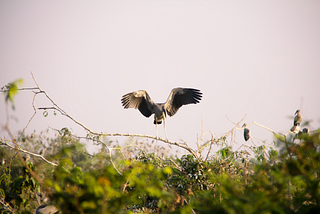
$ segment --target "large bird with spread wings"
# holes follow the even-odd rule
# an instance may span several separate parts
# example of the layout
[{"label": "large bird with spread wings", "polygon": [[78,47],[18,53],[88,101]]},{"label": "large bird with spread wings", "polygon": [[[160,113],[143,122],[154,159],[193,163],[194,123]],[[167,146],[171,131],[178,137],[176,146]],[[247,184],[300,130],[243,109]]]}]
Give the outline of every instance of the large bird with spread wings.
[{"label": "large bird with spread wings", "polygon": [[165,119],[167,114],[171,116],[175,115],[180,107],[184,105],[190,104],[194,104],[199,103],[202,97],[202,93],[198,89],[188,88],[173,88],[166,102],[164,103],[154,103],[147,92],[145,90],[141,90],[133,92],[123,95],[121,100],[122,104],[125,109],[130,108],[140,109],[139,110],[145,117],[149,117],[154,113],[154,124],[161,124],[164,120],[164,130],[165,128]]}]

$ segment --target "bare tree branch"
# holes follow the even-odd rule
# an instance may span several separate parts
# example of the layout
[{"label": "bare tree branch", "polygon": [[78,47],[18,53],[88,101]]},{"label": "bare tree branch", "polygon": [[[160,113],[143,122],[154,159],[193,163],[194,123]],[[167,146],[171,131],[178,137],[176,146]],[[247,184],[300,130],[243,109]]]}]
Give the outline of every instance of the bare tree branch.
[{"label": "bare tree branch", "polygon": [[133,134],[115,133],[105,133],[101,134],[97,133],[91,133],[94,134],[104,136],[118,136],[135,137],[139,137],[152,139],[161,141],[168,144],[177,146],[182,148],[190,152],[194,157],[198,158],[195,151],[187,145],[183,144],[182,144],[178,142],[169,141],[169,140],[154,136],[148,135],[137,134]]},{"label": "bare tree branch", "polygon": [[[7,142],[9,140],[1,139],[0,140],[0,144],[8,147],[14,150],[24,153],[40,158],[47,163],[54,166],[58,166],[58,164],[53,162],[49,161],[41,155],[34,153],[28,151],[20,148],[20,146],[17,146],[19,144],[16,143],[16,146],[13,146],[11,145]],[[11,141],[9,141],[13,143],[15,142]]]},{"label": "bare tree branch", "polygon": [[13,213],[15,213],[15,211],[10,205],[10,204],[5,201],[5,197],[4,199],[2,194],[0,200],[0,204],[2,204],[5,209],[6,207],[6,210],[8,210]]},{"label": "bare tree branch", "polygon": [[209,149],[206,157],[205,162],[208,160],[209,155],[211,151],[212,145],[214,141],[213,140],[213,135],[210,131],[211,135],[211,140],[209,141],[211,141]]},{"label": "bare tree branch", "polygon": [[[34,110],[34,113],[29,120],[27,124],[24,128],[19,137],[21,137],[24,133],[27,128],[33,119],[37,112],[35,105],[35,100],[37,93],[35,93],[33,97],[32,105]],[[34,87],[33,89],[35,89]]]},{"label": "bare tree branch", "polygon": [[[224,138],[228,136],[236,129],[237,129],[238,125],[245,119],[246,115],[230,130],[230,131],[223,135],[219,138],[218,139],[214,139],[213,142],[218,142]],[[200,152],[204,149],[205,146],[211,142],[213,141],[209,141],[204,144],[202,146],[197,152],[199,153]]]},{"label": "bare tree branch", "polygon": [[[276,132],[267,127],[257,123],[258,122],[252,122],[252,124],[255,124],[271,132],[276,135]],[[278,134],[282,135],[279,133],[278,133]],[[249,127],[251,124],[248,126]]]},{"label": "bare tree branch", "polygon": [[[212,143],[217,143],[225,139],[229,136],[231,136],[231,142],[234,138],[233,135],[236,129],[241,129],[243,128],[238,128],[239,124],[245,119],[246,115],[237,123],[230,121],[228,117],[227,119],[235,125],[230,131],[224,134],[217,138],[214,138],[210,130],[204,133],[203,128],[203,117],[201,120],[202,125],[201,130],[201,136],[197,138],[197,151],[196,151],[189,147],[187,143],[182,140],[180,142],[176,142],[161,138],[149,135],[138,134],[120,133],[99,133],[92,130],[71,116],[58,105],[40,86],[37,82],[35,77],[31,71],[32,77],[37,87],[22,88],[18,90],[31,90],[34,94],[32,104],[34,112],[27,124],[20,135],[21,136],[25,131],[37,113],[37,110],[54,110],[61,113],[62,115],[67,117],[85,130],[92,135],[101,137],[108,136],[112,137],[113,136],[136,137],[154,139],[152,140],[161,141],[167,144],[177,146],[184,149],[191,154],[198,160],[202,159],[201,158],[201,153],[208,144],[210,144],[210,147],[206,156],[205,160],[207,161],[209,157],[212,147]],[[47,160],[42,156],[22,149],[17,146],[15,147],[9,144],[5,141],[2,141],[1,143],[11,148],[40,158],[51,165],[56,166],[57,164]],[[36,107],[35,102],[36,97],[38,94],[42,94],[51,102],[52,106],[42,107]],[[121,174],[114,164],[112,157],[112,152],[113,148],[109,148],[105,143],[99,140],[93,140],[105,145],[109,152],[111,162],[119,174]],[[211,139],[206,141],[203,145],[200,145],[200,141],[207,133],[211,133]],[[275,132],[269,128],[261,125],[253,121],[249,126],[255,124],[270,131],[275,134]],[[11,130],[6,125],[7,130]]]}]

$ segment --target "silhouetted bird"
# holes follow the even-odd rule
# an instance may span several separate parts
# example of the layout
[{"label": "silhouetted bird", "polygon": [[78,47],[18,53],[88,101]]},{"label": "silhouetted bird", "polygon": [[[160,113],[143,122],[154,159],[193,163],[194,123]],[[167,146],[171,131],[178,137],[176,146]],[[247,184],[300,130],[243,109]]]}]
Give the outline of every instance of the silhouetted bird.
[{"label": "silhouetted bird", "polygon": [[46,146],[45,148],[42,148],[39,153],[40,155],[44,156],[47,150]]},{"label": "silhouetted bird", "polygon": [[302,120],[302,115],[300,114],[300,110],[297,110],[295,113],[296,116],[294,118],[294,126],[298,125],[299,123],[299,127]]},{"label": "silhouetted bird", "polygon": [[307,128],[303,128],[302,132],[306,134],[309,134],[309,129]]},{"label": "silhouetted bird", "polygon": [[251,135],[251,131],[247,128],[246,129],[247,125],[245,122],[242,127],[244,128],[244,137],[245,141],[248,141]]},{"label": "silhouetted bird", "polygon": [[298,135],[297,133],[297,138],[301,140],[303,135],[305,134],[309,135],[309,129],[307,128],[303,128],[303,130],[301,131],[299,131]]},{"label": "silhouetted bird", "polygon": [[139,110],[145,117],[149,117],[154,113],[154,124],[161,124],[164,120],[164,129],[166,135],[165,125],[165,121],[166,115],[173,116],[178,110],[182,105],[193,104],[199,103],[202,97],[202,93],[198,89],[186,88],[173,88],[166,102],[164,103],[154,103],[147,92],[145,90],[141,90],[133,92],[123,95],[121,102],[125,109],[130,108],[140,109]]}]

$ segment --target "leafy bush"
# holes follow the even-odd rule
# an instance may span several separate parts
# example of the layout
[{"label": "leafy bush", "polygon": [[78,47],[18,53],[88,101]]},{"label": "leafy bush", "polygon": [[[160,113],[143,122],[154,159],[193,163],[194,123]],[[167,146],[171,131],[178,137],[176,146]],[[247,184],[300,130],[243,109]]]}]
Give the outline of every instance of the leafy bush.
[{"label": "leafy bush", "polygon": [[[219,156],[212,158],[207,162],[198,160],[192,155],[185,155],[180,158],[161,158],[152,153],[139,152],[135,158],[123,159],[117,159],[118,172],[112,164],[107,150],[100,151],[96,157],[91,157],[84,152],[84,148],[68,129],[62,129],[56,137],[48,140],[45,136],[24,136],[25,146],[29,146],[30,141],[34,143],[34,148],[38,148],[36,142],[40,143],[42,139],[47,139],[47,145],[56,147],[45,156],[51,161],[55,160],[60,164],[56,167],[50,166],[39,159],[33,158],[26,162],[27,167],[23,164],[16,153],[5,147],[0,147],[0,152],[6,160],[11,160],[0,167],[0,191],[3,206],[0,211],[10,213],[7,204],[17,213],[31,213],[39,204],[36,196],[38,191],[47,196],[64,213],[130,213],[134,212],[153,213],[211,213],[214,209],[216,213],[314,213],[319,209],[320,191],[319,176],[320,171],[319,130],[311,135],[303,134],[300,139],[291,139],[279,138],[277,142],[279,146],[285,148],[279,157],[274,149],[261,160],[261,150],[257,150],[254,161],[247,161],[248,153],[239,151],[233,152],[231,147],[226,147],[218,151]],[[45,181],[39,183],[38,178]],[[36,177],[29,170],[35,173]]]}]

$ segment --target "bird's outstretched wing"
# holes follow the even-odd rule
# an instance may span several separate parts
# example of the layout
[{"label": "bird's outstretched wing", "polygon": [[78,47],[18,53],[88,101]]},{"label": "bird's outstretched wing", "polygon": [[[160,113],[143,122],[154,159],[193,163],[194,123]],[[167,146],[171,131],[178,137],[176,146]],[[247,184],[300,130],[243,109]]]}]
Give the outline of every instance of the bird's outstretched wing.
[{"label": "bird's outstretched wing", "polygon": [[165,109],[169,116],[173,116],[178,110],[182,105],[193,104],[199,103],[202,97],[202,93],[198,89],[186,88],[174,88],[171,92],[165,104]]},{"label": "bird's outstretched wing", "polygon": [[154,103],[148,94],[145,90],[140,90],[138,91],[133,92],[123,95],[123,96],[121,100],[122,104],[125,109],[130,108],[140,109],[138,110],[146,117],[150,117],[154,112]]}]

